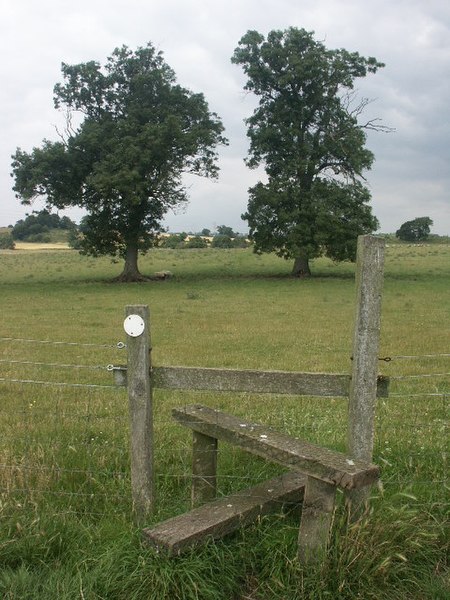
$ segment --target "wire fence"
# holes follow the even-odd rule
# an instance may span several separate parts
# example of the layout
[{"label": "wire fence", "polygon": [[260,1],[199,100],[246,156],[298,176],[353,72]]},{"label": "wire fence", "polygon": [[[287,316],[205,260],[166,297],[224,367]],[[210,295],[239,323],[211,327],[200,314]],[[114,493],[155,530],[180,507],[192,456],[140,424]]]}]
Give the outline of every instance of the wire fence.
[{"label": "wire fence", "polygon": [[[124,360],[119,352],[126,347],[124,343],[100,344],[1,337],[3,356],[0,360],[0,385],[2,416],[0,428],[0,497],[2,509],[12,512],[23,509],[31,503],[35,506],[51,506],[55,512],[98,516],[108,512],[130,514],[131,507],[127,389],[114,386],[112,373],[113,365]],[[382,468],[382,486],[386,489],[413,490],[419,505],[446,505],[450,385],[449,353],[380,357],[383,373],[390,378],[390,396],[378,400],[374,459]],[[284,431],[339,450],[345,450],[346,438],[347,402],[341,398],[296,398],[266,397],[263,402],[254,394],[208,394],[204,402]],[[155,458],[157,486],[164,487],[166,496],[173,490],[189,499],[187,491],[191,478],[191,437],[173,423],[170,413],[172,407],[197,400],[202,393],[182,393],[161,391],[156,394],[154,420],[157,454]],[[220,446],[218,485],[220,495],[264,479],[272,467],[233,448]],[[58,348],[58,360],[24,356],[23,347],[31,345]],[[68,361],[61,357],[62,348],[77,351],[76,359],[87,353],[86,360]],[[396,374],[396,367],[401,361],[403,374]],[[405,371],[404,363],[408,361],[413,365]]]}]

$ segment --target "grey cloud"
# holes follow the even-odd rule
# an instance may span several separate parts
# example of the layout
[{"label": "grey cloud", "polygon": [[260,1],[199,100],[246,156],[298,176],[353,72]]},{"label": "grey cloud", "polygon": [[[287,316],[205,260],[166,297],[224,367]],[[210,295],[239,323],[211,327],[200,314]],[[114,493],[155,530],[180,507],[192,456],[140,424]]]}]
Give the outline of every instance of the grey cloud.
[{"label": "grey cloud", "polygon": [[330,48],[342,47],[376,57],[386,63],[386,69],[357,83],[362,96],[377,99],[367,108],[367,117],[379,117],[397,131],[391,134],[369,134],[368,145],[377,157],[374,167],[367,175],[373,198],[373,205],[383,231],[394,231],[406,220],[428,214],[435,222],[434,232],[450,234],[449,171],[450,87],[450,8],[445,0],[375,0],[369,3],[358,0],[284,0],[232,0],[207,3],[202,0],[103,0],[68,3],[57,0],[4,0],[0,28],[0,50],[4,59],[0,67],[2,86],[0,93],[0,192],[0,225],[6,225],[22,217],[27,209],[20,206],[11,189],[10,156],[18,145],[29,151],[46,137],[53,139],[56,135],[53,124],[61,124],[61,117],[52,107],[52,88],[60,77],[60,62],[104,61],[114,47],[124,44],[134,47],[151,42],[161,49],[182,85],[204,93],[210,107],[222,117],[231,145],[220,151],[222,172],[218,183],[198,180],[189,183],[191,201],[184,214],[167,217],[168,224],[179,229],[198,229],[224,223],[244,231],[240,215],[246,208],[247,190],[263,173],[250,171],[242,164],[248,145],[243,119],[251,114],[256,101],[241,90],[245,79],[240,69],[230,63],[230,57],[240,38],[249,28],[265,33],[292,25],[312,30]]}]

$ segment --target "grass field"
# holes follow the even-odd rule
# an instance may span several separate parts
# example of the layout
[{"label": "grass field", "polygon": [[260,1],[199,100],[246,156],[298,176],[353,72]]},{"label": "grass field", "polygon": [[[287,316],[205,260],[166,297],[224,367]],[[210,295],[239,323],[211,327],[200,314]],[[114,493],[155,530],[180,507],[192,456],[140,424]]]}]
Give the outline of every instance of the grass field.
[{"label": "grass field", "polygon": [[[175,275],[172,280],[142,284],[110,284],[122,266],[105,259],[91,259],[65,249],[18,250],[0,252],[0,410],[0,597],[8,599],[238,600],[351,599],[443,599],[448,597],[448,528],[449,486],[447,476],[450,353],[449,318],[450,245],[415,246],[395,245],[387,247],[380,356],[395,357],[389,362],[380,361],[380,373],[391,377],[391,397],[378,402],[374,461],[382,467],[382,486],[373,490],[370,518],[346,529],[342,507],[338,508],[330,552],[322,566],[304,569],[296,559],[297,520],[292,514],[275,515],[218,543],[170,560],[142,546],[131,516],[127,402],[126,392],[115,388],[105,365],[125,363],[126,355],[115,345],[123,339],[124,305],[148,303],[151,309],[153,364],[349,373],[354,309],[354,265],[321,259],[313,262],[314,278],[303,282],[289,278],[290,264],[273,256],[256,257],[250,250],[156,250],[140,260],[144,274],[167,269]],[[292,398],[243,394],[155,392],[157,509],[148,526],[189,508],[190,434],[171,422],[171,408],[199,401],[339,450],[345,450],[347,401],[339,398]],[[243,488],[280,472],[279,468],[223,445],[219,458],[219,494]]]}]

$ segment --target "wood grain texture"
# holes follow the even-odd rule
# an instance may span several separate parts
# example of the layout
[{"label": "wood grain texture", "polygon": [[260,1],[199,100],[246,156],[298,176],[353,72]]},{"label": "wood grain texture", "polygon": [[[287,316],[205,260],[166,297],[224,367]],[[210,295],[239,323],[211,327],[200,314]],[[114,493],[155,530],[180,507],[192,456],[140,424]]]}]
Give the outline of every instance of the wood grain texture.
[{"label": "wood grain texture", "polygon": [[212,539],[220,538],[256,520],[261,516],[281,510],[283,504],[296,504],[302,501],[306,481],[305,477],[297,473],[288,473],[202,506],[176,517],[167,520],[152,528],[144,529],[143,533],[144,541],[153,546],[159,551],[164,550],[172,554],[179,554],[194,546]]},{"label": "wood grain texture", "polygon": [[308,476],[304,496],[298,540],[298,555],[300,563],[311,563],[320,562],[325,556],[330,536],[335,506],[336,487]]},{"label": "wood grain texture", "polygon": [[[351,377],[345,374],[306,373],[283,371],[265,371],[172,366],[174,367],[153,367],[151,371],[152,386],[159,389],[216,391],[221,392],[246,392],[258,394],[268,393],[272,394],[329,397],[348,397],[350,389]],[[389,378],[380,376],[377,380],[377,397],[388,397]],[[119,386],[126,385],[126,367],[117,365],[114,369],[115,384]]]},{"label": "wood grain texture", "polygon": [[134,305],[125,307],[125,316],[137,314],[144,320],[145,326],[144,332],[138,337],[127,336],[127,351],[128,357],[127,380],[129,408],[130,431],[131,477],[133,504],[135,515],[138,522],[142,522],[153,509],[154,503],[153,443],[152,389],[149,374],[151,366],[150,347],[150,323],[148,306],[142,305]]},{"label": "wood grain texture", "polygon": [[246,422],[231,415],[200,405],[192,405],[172,410],[172,415],[181,424],[206,435],[228,442],[256,455],[294,470],[300,471],[306,474],[345,489],[359,488],[372,483],[378,479],[380,469],[375,465],[361,461],[354,460],[343,454],[308,442],[297,439],[259,424]]},{"label": "wood grain texture", "polygon": [[376,405],[379,343],[381,322],[381,304],[383,277],[384,253],[384,240],[373,236],[359,236],[358,241],[358,254],[356,269],[356,303],[353,348],[352,375],[351,379],[349,401],[349,416],[348,449],[349,453],[356,458],[364,460],[371,460],[373,448],[374,422]]},{"label": "wood grain texture", "polygon": [[[353,348],[352,374],[349,398],[348,439],[347,451],[356,460],[371,461],[373,452],[377,390],[378,359],[381,321],[381,309],[384,262],[384,240],[370,235],[359,237],[356,270],[356,303]],[[348,493],[346,498],[349,505],[352,519],[356,520],[367,504],[369,493],[369,489]]]},{"label": "wood grain texture", "polygon": [[217,450],[217,439],[193,430],[192,486],[191,491],[191,503],[192,507],[198,506],[215,498],[216,492]]}]

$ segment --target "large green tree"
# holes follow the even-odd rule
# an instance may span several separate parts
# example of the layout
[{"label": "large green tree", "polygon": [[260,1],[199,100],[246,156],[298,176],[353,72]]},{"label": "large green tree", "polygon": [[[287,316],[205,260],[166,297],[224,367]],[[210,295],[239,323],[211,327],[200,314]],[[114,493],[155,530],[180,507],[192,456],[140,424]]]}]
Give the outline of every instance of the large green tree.
[{"label": "large green tree", "polygon": [[[108,254],[125,258],[124,268],[119,280],[134,281],[142,278],[138,268],[138,253],[149,249],[156,241],[156,235],[161,229],[161,220],[169,209],[187,201],[187,195],[182,180],[183,173],[189,172],[208,177],[217,177],[216,145],[226,143],[220,118],[210,111],[203,95],[189,91],[176,83],[175,73],[165,62],[161,53],[150,44],[133,51],[125,46],[115,49],[103,68],[95,61],[74,65],[62,64],[63,82],[54,87],[54,107],[66,110],[66,128],[57,142],[44,140],[42,146],[27,153],[18,148],[13,158],[14,191],[24,204],[39,196],[44,197],[48,205],[57,207],[80,206],[88,211],[83,230],[82,251],[94,255]],[[80,125],[76,127],[74,113],[81,114]]]},{"label": "large green tree", "polygon": [[420,217],[403,223],[400,228],[396,232],[396,237],[404,241],[410,241],[414,242],[423,241],[427,239],[430,233],[430,228],[433,224],[432,218],[427,217]]},{"label": "large green tree", "polygon": [[343,49],[329,50],[304,29],[291,28],[285,31],[271,31],[266,38],[256,31],[249,31],[243,36],[233,54],[232,62],[242,66],[248,78],[245,87],[259,98],[259,104],[247,121],[250,146],[247,163],[250,168],[264,165],[268,179],[250,188],[247,212],[241,217],[248,221],[255,252],[274,252],[288,259],[295,259],[293,275],[310,276],[309,259],[325,254],[335,260],[355,259],[357,235],[373,232],[379,226],[369,207],[370,194],[364,183],[363,171],[370,168],[375,157],[365,146],[367,129],[386,129],[373,119],[361,124],[359,119],[369,100],[356,98],[353,81],[385,66],[374,58],[366,58]]}]

